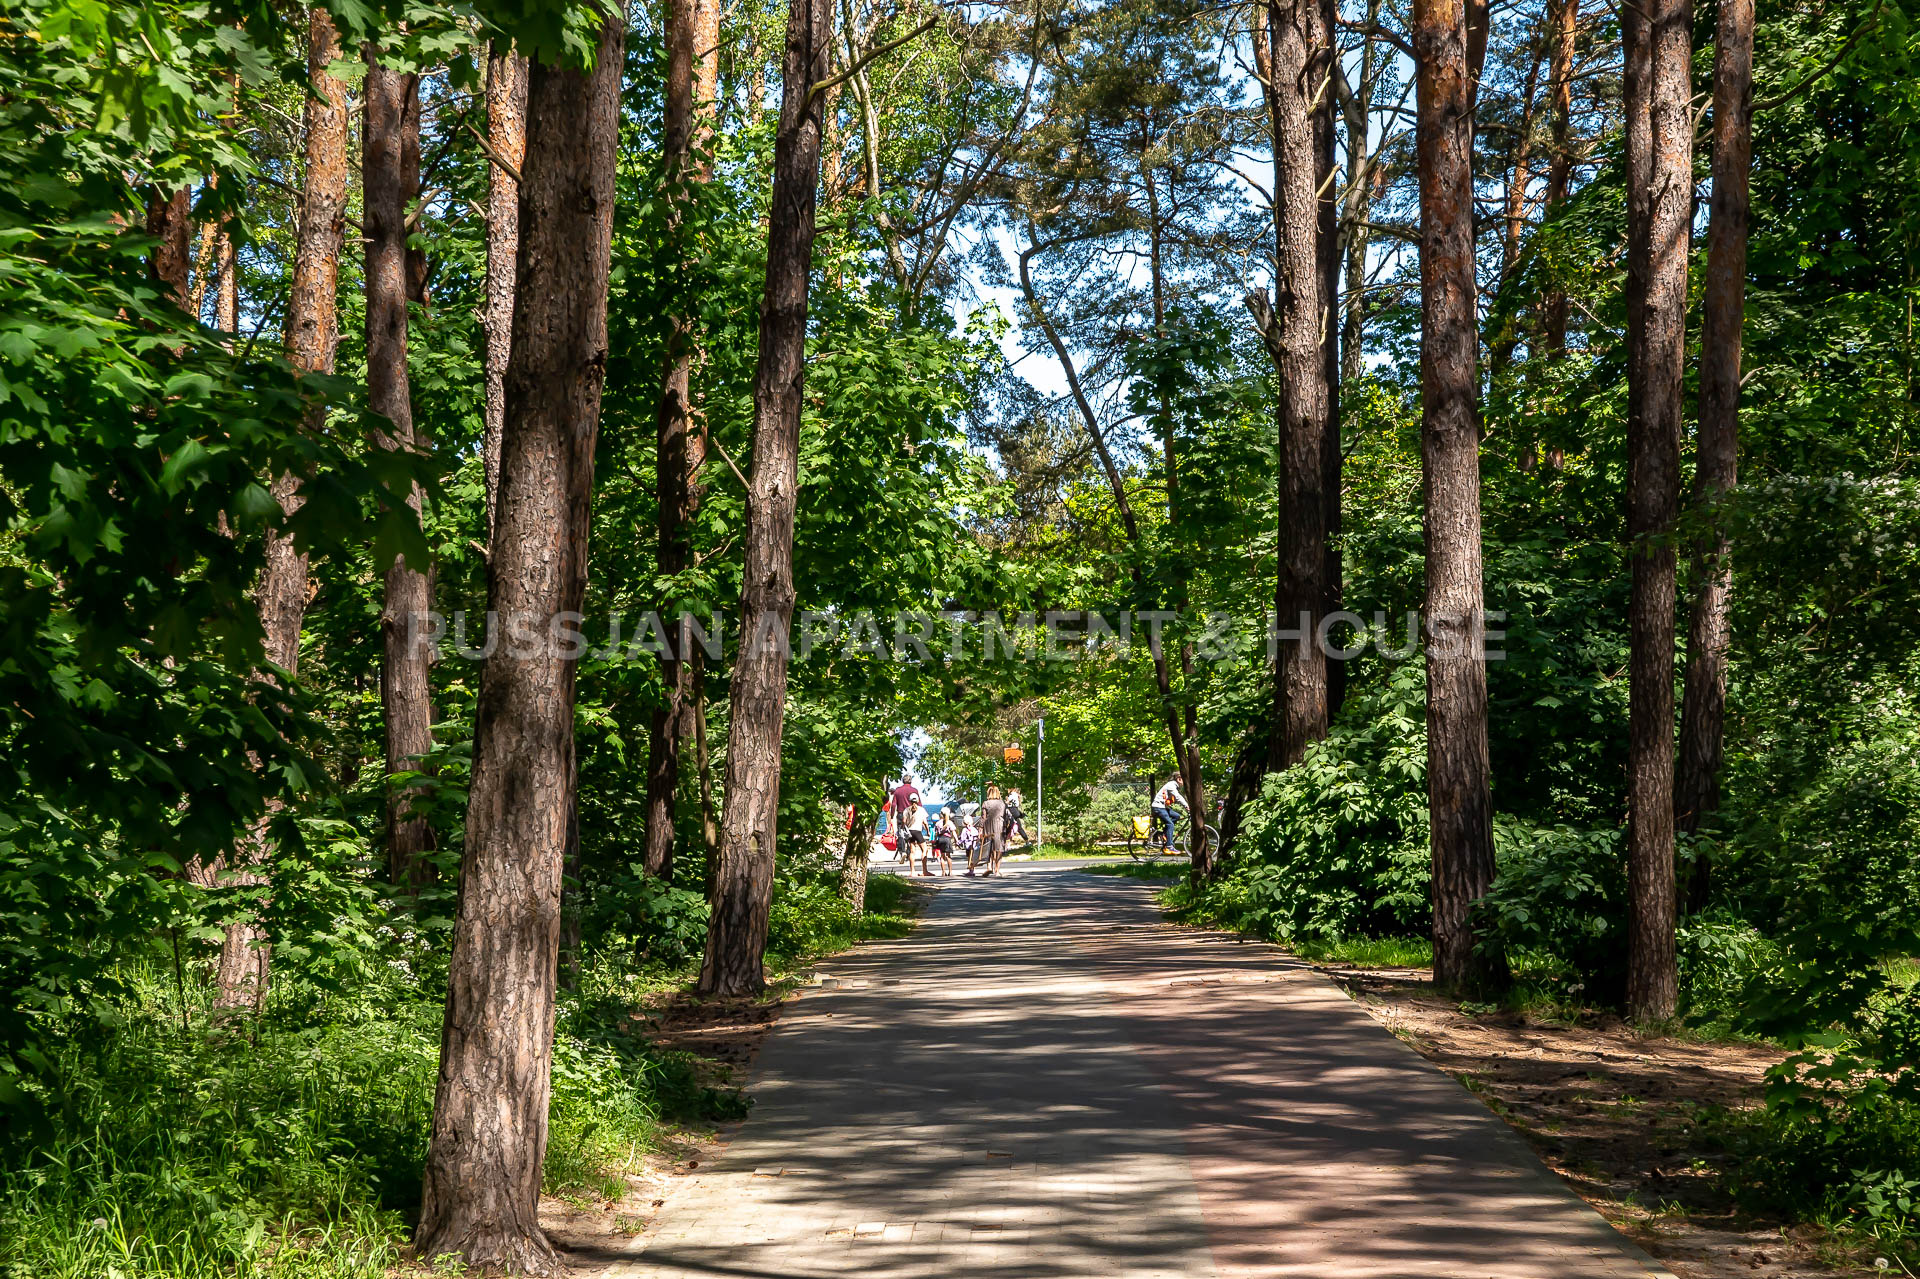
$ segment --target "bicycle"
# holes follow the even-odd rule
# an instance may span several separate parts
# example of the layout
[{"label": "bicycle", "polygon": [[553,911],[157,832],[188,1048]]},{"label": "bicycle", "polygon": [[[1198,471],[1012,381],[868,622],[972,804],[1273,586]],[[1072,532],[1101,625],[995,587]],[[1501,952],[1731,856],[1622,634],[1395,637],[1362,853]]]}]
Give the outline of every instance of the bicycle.
[{"label": "bicycle", "polygon": [[1135,861],[1149,862],[1160,856],[1173,857],[1193,855],[1196,847],[1196,825],[1199,829],[1197,846],[1202,855],[1220,844],[1217,826],[1195,823],[1190,812],[1186,812],[1187,822],[1177,825],[1170,843],[1159,821],[1149,818],[1148,833],[1142,838],[1137,824],[1129,828],[1126,843],[1127,854]]}]

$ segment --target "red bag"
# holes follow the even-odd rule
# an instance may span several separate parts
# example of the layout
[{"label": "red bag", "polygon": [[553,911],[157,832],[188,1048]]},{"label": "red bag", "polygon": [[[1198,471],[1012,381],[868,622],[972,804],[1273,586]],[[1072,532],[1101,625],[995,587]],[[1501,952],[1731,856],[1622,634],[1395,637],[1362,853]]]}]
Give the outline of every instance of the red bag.
[{"label": "red bag", "polygon": [[897,851],[898,843],[897,836],[890,831],[881,835],[880,839],[883,847],[890,851]]}]

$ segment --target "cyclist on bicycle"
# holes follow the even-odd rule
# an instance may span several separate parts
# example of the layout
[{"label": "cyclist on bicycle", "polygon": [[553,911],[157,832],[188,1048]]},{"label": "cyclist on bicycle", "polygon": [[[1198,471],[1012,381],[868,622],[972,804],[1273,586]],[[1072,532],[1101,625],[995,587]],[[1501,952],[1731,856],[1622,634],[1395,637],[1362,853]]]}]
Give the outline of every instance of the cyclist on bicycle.
[{"label": "cyclist on bicycle", "polygon": [[1161,833],[1163,846],[1172,847],[1174,835],[1174,809],[1184,810],[1188,805],[1179,788],[1177,778],[1169,778],[1154,795],[1150,808],[1150,813]]}]

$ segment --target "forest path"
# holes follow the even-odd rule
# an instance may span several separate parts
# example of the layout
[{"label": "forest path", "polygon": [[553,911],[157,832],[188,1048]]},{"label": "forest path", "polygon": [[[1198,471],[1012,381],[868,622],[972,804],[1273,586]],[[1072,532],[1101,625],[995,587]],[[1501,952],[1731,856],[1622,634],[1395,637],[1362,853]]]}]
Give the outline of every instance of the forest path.
[{"label": "forest path", "polygon": [[947,881],[910,938],[864,946],[828,965],[829,979],[784,1011],[755,1068],[755,1110],[719,1159],[677,1187],[633,1255],[597,1272],[606,1279],[700,1276],[1083,1279],[1090,1276],[1448,1276],[1454,1279],[1623,1279],[1665,1274],[1559,1183],[1515,1136],[1458,1084],[1397,1040],[1324,978],[1270,947],[1164,925],[1146,884],[1037,863],[997,879]]}]

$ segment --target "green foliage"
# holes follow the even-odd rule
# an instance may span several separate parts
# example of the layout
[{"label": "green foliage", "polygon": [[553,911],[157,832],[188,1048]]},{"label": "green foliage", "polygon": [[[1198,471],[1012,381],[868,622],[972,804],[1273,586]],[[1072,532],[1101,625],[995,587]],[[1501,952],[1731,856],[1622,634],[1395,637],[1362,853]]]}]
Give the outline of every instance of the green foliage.
[{"label": "green foliage", "polygon": [[1507,953],[1532,951],[1553,956],[1562,966],[1561,978],[1569,995],[1601,1003],[1617,1000],[1624,991],[1626,962],[1626,884],[1620,831],[1540,827],[1505,821],[1496,826],[1497,875],[1493,887],[1479,905],[1491,941]]},{"label": "green foliage", "polygon": [[1066,816],[1050,817],[1047,831],[1050,841],[1057,840],[1069,850],[1081,854],[1097,851],[1096,846],[1103,840],[1124,839],[1131,835],[1134,817],[1147,815],[1149,808],[1148,797],[1137,789],[1108,787],[1096,790],[1086,801],[1084,807],[1066,806]]},{"label": "green foliage", "polygon": [[1191,907],[1216,920],[1273,940],[1337,940],[1350,937],[1404,935],[1427,927],[1429,859],[1425,796],[1425,745],[1421,728],[1425,673],[1417,662],[1395,667],[1387,687],[1358,694],[1324,741],[1314,744],[1296,767],[1269,776],[1259,799],[1249,809],[1239,847],[1224,877]]},{"label": "green foliage", "polygon": [[1719,1116],[1712,1125],[1735,1159],[1734,1169],[1723,1177],[1723,1184],[1743,1209],[1766,1216],[1816,1219],[1909,1264],[1920,1261],[1920,1178],[1912,1171],[1920,1168],[1920,1104],[1881,1097],[1842,1096],[1816,1111],[1751,1110]]}]

